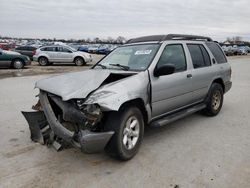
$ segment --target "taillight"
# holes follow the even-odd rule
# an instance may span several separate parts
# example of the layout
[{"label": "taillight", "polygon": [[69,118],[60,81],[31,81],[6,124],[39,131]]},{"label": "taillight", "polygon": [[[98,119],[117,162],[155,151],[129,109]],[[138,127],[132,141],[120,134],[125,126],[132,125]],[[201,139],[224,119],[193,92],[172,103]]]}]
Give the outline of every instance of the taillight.
[{"label": "taillight", "polygon": [[32,55],[35,55],[36,54],[36,50],[35,49],[32,53]]}]

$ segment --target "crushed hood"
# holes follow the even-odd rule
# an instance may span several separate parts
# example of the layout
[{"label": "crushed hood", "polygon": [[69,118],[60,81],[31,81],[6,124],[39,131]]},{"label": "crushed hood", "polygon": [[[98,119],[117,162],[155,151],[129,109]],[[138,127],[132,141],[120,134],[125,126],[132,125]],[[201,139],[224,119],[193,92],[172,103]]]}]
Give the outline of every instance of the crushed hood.
[{"label": "crushed hood", "polygon": [[43,79],[37,82],[36,83],[35,87],[53,94],[60,96],[64,101],[75,98],[86,98],[89,93],[95,90],[108,78],[110,74],[129,74],[129,72],[124,73],[124,71],[117,72],[113,73],[110,72],[110,70],[96,69],[91,69],[85,71],[65,74],[56,76],[48,77],[50,78]]}]

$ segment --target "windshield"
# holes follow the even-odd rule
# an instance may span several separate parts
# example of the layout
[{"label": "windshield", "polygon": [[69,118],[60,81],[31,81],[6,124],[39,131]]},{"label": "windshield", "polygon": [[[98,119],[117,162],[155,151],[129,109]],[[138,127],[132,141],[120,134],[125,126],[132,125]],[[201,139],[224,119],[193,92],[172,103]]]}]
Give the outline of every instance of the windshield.
[{"label": "windshield", "polygon": [[71,51],[75,52],[78,51],[70,46],[67,46]]},{"label": "windshield", "polygon": [[97,64],[96,67],[100,67],[110,69],[119,69],[137,71],[141,71],[145,70],[149,66],[155,55],[159,47],[159,44],[142,44],[138,45],[124,46],[117,48]]}]

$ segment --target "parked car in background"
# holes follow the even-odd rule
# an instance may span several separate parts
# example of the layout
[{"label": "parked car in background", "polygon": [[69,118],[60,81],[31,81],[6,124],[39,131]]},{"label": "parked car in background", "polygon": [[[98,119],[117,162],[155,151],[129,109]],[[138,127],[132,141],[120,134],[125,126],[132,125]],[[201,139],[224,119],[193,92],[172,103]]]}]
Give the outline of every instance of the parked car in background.
[{"label": "parked car in background", "polygon": [[242,47],[238,47],[237,55],[247,55],[248,51],[247,50],[243,45]]},{"label": "parked car in background", "polygon": [[33,59],[33,55],[34,55],[37,48],[32,46],[20,46],[18,47],[17,47],[13,50],[15,51],[20,53],[20,54],[28,56],[32,61]]},{"label": "parked car in background", "polygon": [[14,44],[4,43],[0,43],[0,48],[3,50],[10,50],[14,48],[16,46]]},{"label": "parked car in background", "polygon": [[249,46],[245,46],[246,49],[249,54],[250,52],[250,47]]},{"label": "parked car in background", "polygon": [[99,46],[99,47],[96,52],[98,54],[102,54],[106,55],[111,52],[111,48],[107,45],[103,45]]},{"label": "parked car in background", "polygon": [[8,51],[0,49],[0,67],[8,67],[17,69],[21,69],[26,65],[30,65],[31,62],[28,56],[22,55],[20,53],[11,51]]},{"label": "parked car in background", "polygon": [[88,48],[88,52],[91,53],[95,53],[99,50],[97,49],[101,46],[98,44],[92,44],[94,45],[90,45]]},{"label": "parked car in background", "polygon": [[53,46],[45,46],[40,48],[36,50],[34,57],[33,55],[33,60],[38,62],[41,66],[44,66],[49,65],[53,63],[75,63],[75,65],[80,66],[84,65],[87,63],[92,62],[92,56],[89,54],[85,52],[81,52],[74,49],[69,46],[51,45]]},{"label": "parked car in background", "polygon": [[86,52],[90,51],[89,50],[89,46],[87,45],[82,45],[80,46],[79,47],[77,50],[79,51]]},{"label": "parked car in background", "polygon": [[225,46],[222,46],[222,50],[223,50],[226,56],[230,56],[234,55],[234,49],[233,51],[232,47],[228,46],[229,47]]}]

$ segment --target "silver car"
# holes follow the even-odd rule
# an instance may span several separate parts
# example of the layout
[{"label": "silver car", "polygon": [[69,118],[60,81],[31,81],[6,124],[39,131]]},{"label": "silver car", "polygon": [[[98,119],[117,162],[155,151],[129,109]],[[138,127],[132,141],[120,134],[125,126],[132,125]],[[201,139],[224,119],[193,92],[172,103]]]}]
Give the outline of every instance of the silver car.
[{"label": "silver car", "polygon": [[87,63],[92,62],[92,56],[89,54],[85,52],[80,52],[69,46],[65,46],[56,45],[52,46],[44,46],[36,50],[34,57],[33,55],[33,60],[36,61],[38,61],[41,66],[44,66],[49,65],[53,63],[75,63],[75,65],[80,66],[84,65]]},{"label": "silver car", "polygon": [[52,145],[58,150],[70,146],[76,147],[87,153],[97,152],[105,149],[110,155],[122,160],[129,160],[137,153],[143,138],[145,126],[160,127],[196,112],[200,111],[209,116],[214,116],[218,114],[222,107],[224,94],[231,88],[231,69],[226,57],[218,44],[213,42],[211,38],[198,36],[170,34],[142,37],[129,40],[126,44],[117,48],[90,69],[86,71],[56,76],[38,81],[35,86],[40,90],[38,103],[33,108],[34,112],[23,112],[30,126],[32,140],[43,144]]}]

